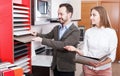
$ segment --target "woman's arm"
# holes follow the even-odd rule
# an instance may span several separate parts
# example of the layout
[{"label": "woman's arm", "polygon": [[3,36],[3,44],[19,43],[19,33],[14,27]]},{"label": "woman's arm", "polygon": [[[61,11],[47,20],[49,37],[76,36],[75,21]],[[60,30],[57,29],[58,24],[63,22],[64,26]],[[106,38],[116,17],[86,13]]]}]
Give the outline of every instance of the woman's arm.
[{"label": "woman's arm", "polygon": [[90,62],[90,65],[94,67],[99,67],[107,64],[112,62],[111,58],[107,57],[109,58],[107,58],[103,61],[102,61],[95,63]]},{"label": "woman's arm", "polygon": [[66,46],[63,48],[69,51],[78,53],[79,55],[83,55],[83,52],[73,46]]}]

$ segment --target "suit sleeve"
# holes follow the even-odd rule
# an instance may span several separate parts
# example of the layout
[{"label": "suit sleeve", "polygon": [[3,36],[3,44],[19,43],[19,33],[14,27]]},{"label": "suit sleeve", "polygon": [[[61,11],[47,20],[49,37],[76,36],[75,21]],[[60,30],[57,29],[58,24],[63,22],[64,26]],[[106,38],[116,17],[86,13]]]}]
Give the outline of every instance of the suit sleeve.
[{"label": "suit sleeve", "polygon": [[73,30],[72,30],[70,34],[68,35],[66,35],[68,36],[63,39],[59,41],[60,40],[54,40],[46,38],[43,38],[42,43],[44,45],[50,46],[51,47],[55,49],[63,49],[64,46],[68,45],[72,45],[73,46],[77,45],[80,37],[80,32],[77,28]]}]

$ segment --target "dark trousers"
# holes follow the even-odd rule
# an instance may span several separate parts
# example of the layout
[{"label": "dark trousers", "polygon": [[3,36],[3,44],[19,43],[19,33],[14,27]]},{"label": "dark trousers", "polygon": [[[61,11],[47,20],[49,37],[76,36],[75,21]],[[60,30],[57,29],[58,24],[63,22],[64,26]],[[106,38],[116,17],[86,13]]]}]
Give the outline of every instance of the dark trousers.
[{"label": "dark trousers", "polygon": [[75,73],[73,72],[62,72],[57,70],[57,68],[56,68],[52,71],[54,72],[54,76],[74,76]]}]

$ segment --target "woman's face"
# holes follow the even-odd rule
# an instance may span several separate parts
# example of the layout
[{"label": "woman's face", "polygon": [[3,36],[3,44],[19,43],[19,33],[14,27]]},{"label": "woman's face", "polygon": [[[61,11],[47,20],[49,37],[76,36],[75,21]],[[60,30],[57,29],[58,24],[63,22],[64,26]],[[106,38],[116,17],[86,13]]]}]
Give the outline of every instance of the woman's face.
[{"label": "woman's face", "polygon": [[99,27],[100,21],[100,16],[98,12],[98,10],[97,12],[94,8],[91,12],[91,16],[90,17],[92,24],[94,24]]}]

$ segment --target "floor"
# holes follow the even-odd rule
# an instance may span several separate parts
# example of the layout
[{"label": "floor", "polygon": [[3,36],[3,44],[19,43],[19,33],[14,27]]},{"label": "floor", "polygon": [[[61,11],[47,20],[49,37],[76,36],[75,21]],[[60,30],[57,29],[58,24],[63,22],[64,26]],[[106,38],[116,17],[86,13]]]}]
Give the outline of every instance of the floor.
[{"label": "floor", "polygon": [[120,76],[120,63],[116,62],[114,62],[112,66],[113,74],[112,76]]},{"label": "floor", "polygon": [[[120,63],[116,62],[115,61],[112,65],[113,75],[111,76],[120,76]],[[78,64],[77,63],[76,68],[75,76],[84,76],[82,73],[82,65],[80,64]],[[52,72],[50,72],[50,75],[43,75],[46,76],[53,76]],[[39,75],[34,75],[37,76],[41,76]],[[34,76],[33,74],[32,76]]]}]

